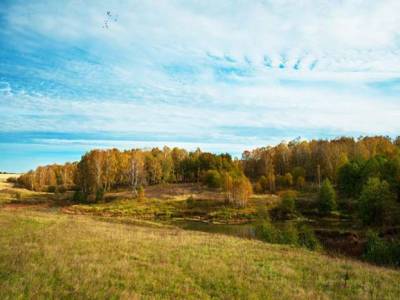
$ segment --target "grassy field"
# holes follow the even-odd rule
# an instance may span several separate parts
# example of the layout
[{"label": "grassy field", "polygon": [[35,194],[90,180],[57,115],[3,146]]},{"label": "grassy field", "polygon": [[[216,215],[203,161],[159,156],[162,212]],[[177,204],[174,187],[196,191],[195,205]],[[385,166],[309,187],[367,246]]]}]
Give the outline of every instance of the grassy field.
[{"label": "grassy field", "polygon": [[38,192],[31,191],[23,188],[17,188],[13,186],[13,184],[7,182],[8,177],[17,177],[21,174],[0,174],[0,208],[2,205],[9,204],[17,205],[20,204],[27,205],[48,204],[54,199],[53,195],[48,193]]},{"label": "grassy field", "polygon": [[348,259],[331,257],[322,253],[286,246],[272,245],[258,241],[222,235],[183,230],[173,226],[153,222],[166,217],[196,217],[213,222],[226,222],[246,220],[253,217],[260,206],[274,206],[279,199],[270,195],[253,196],[248,207],[242,209],[226,208],[217,192],[190,185],[155,186],[146,190],[147,199],[140,201],[132,199],[129,191],[119,191],[108,194],[105,203],[88,205],[72,205],[58,200],[66,195],[33,192],[16,188],[4,181],[10,175],[2,175],[0,185],[0,281],[0,299],[43,299],[56,298],[79,299],[158,299],[212,299],[311,299],[400,299],[400,271],[377,267]]},{"label": "grassy field", "polygon": [[169,184],[165,185],[159,185],[146,188],[146,199],[140,201],[132,198],[132,193],[128,191],[123,191],[111,193],[107,193],[103,203],[93,204],[82,204],[69,206],[64,209],[64,212],[72,214],[89,214],[107,216],[127,216],[141,219],[154,220],[177,219],[182,218],[190,220],[198,220],[215,223],[233,224],[244,223],[254,220],[259,212],[260,207],[266,208],[276,205],[279,200],[278,196],[270,195],[254,195],[245,208],[232,207],[225,205],[223,193],[193,184]]},{"label": "grassy field", "polygon": [[227,299],[294,299],[307,298],[398,299],[400,295],[400,272],[357,262],[335,258],[300,249],[267,244],[257,241],[181,230],[169,227],[152,227],[110,223],[105,217],[101,221],[89,216],[72,216],[51,212],[40,212],[25,210],[9,211],[2,209],[0,215],[0,299],[33,298],[53,298],[90,299],[118,298],[133,299],[137,298],[202,299],[218,298]]}]

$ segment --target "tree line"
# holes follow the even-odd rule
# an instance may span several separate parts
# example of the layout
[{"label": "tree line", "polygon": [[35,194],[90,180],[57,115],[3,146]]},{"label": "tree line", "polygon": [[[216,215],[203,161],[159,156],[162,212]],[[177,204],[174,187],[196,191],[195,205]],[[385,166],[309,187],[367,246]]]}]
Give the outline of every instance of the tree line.
[{"label": "tree line", "polygon": [[35,171],[30,171],[18,178],[18,183],[26,188],[37,191],[58,191],[75,190],[81,193],[77,197],[82,199],[89,195],[95,195],[95,201],[101,198],[104,193],[117,188],[130,188],[135,196],[143,186],[164,183],[191,183],[195,182],[207,184],[211,187],[222,188],[226,194],[227,201],[243,205],[243,201],[247,200],[252,191],[250,181],[243,175],[240,160],[233,160],[229,154],[214,154],[198,150],[190,152],[183,149],[163,147],[163,149],[155,148],[148,150],[135,149],[123,151],[117,149],[103,150],[93,150],[83,155],[80,161],[76,163],[68,163],[64,165],[51,165],[38,167]]},{"label": "tree line", "polygon": [[[316,140],[306,141],[298,139],[291,141],[288,143],[283,142],[273,147],[269,146],[255,149],[251,151],[245,151],[242,155],[242,165],[245,175],[251,179],[255,184],[256,191],[262,192],[266,191],[275,192],[277,189],[291,187],[301,189],[307,184],[314,184],[320,186],[324,179],[328,179],[334,184],[346,184],[339,176],[344,176],[338,171],[343,167],[356,161],[361,164],[371,159],[384,160],[388,164],[393,164],[392,168],[396,168],[395,166],[399,157],[400,138],[393,140],[391,138],[382,136],[376,136],[374,137],[361,137],[357,139],[345,137],[329,140]],[[347,186],[352,186],[353,181],[347,181]]]},{"label": "tree line", "polygon": [[216,154],[203,152],[199,149],[190,152],[180,148],[154,148],[150,150],[135,149],[122,151],[117,149],[101,150],[93,150],[84,154],[79,162],[56,165],[42,166],[19,177],[18,183],[29,189],[40,191],[50,191],[78,190],[84,195],[98,195],[116,188],[130,188],[135,195],[139,187],[163,183],[202,183],[212,188],[219,188],[225,191],[228,202],[234,202],[243,205],[251,194],[253,189],[257,192],[274,192],[279,189],[303,189],[311,186],[320,187],[324,180],[331,182],[344,197],[359,198],[363,188],[370,178],[376,178],[388,186],[389,191],[400,199],[400,138],[394,139],[382,136],[362,137],[357,139],[346,137],[329,140],[314,140],[308,141],[297,139],[287,143],[283,142],[275,146],[269,146],[243,152],[241,159],[234,159],[228,154]]}]

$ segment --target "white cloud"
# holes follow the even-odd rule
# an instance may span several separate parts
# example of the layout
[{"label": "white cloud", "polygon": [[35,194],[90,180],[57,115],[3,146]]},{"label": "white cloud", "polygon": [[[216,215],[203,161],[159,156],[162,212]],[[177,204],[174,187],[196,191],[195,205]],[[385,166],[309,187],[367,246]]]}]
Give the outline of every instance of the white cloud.
[{"label": "white cloud", "polygon": [[[292,128],[305,133],[315,130],[330,130],[338,133],[387,134],[394,135],[400,131],[400,104],[397,97],[368,85],[373,82],[390,80],[400,77],[399,1],[238,1],[227,1],[91,1],[87,2],[75,1],[21,1],[10,5],[5,17],[7,26],[0,31],[10,37],[8,47],[38,61],[34,66],[18,66],[45,84],[40,87],[32,86],[4,94],[0,100],[0,113],[3,131],[29,130],[85,132],[98,131],[116,132],[167,133],[185,136],[198,135],[204,139],[221,138],[221,145],[259,143],[266,138],[250,132],[244,137],[232,132],[224,132],[224,127],[272,128],[288,130],[282,138],[290,137]],[[52,67],[44,68],[39,55],[47,55],[56,61]],[[107,28],[102,28],[108,10],[119,19],[111,22]],[[14,78],[5,74],[6,84],[10,89],[15,86]],[[75,54],[76,49],[82,50],[83,54]]]}]

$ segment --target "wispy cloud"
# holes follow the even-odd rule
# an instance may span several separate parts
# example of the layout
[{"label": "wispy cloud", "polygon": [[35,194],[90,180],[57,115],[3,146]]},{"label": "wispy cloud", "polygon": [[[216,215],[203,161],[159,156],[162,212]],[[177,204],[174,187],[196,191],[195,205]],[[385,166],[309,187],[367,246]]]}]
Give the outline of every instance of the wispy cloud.
[{"label": "wispy cloud", "polygon": [[159,141],[191,143],[194,135],[198,143],[216,143],[215,149],[225,151],[301,136],[327,137],[333,134],[383,134],[396,135],[400,130],[400,103],[398,98],[400,67],[399,1],[153,1],[42,1],[5,1],[0,4],[0,103],[1,132],[11,135],[24,131],[87,133],[134,133],[135,141],[143,141],[145,136],[151,136],[155,146]]}]

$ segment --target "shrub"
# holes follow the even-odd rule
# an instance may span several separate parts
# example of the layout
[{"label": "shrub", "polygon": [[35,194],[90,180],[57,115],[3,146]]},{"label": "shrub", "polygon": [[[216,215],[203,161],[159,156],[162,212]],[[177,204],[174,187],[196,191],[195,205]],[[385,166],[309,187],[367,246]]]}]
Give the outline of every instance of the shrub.
[{"label": "shrub", "polygon": [[390,187],[386,181],[382,181],[378,178],[370,178],[367,182],[363,187],[359,201],[359,215],[364,224],[377,224],[390,223],[392,218],[392,214],[395,210],[395,198],[394,194],[390,191]]},{"label": "shrub", "polygon": [[283,216],[287,216],[292,215],[294,214],[296,210],[295,205],[295,193],[293,192],[286,192],[282,195],[282,199],[278,208],[279,213]]},{"label": "shrub", "polygon": [[314,232],[310,227],[306,225],[302,225],[301,227],[300,225],[299,231],[298,242],[300,246],[307,248],[310,250],[316,250],[320,248],[320,244]]},{"label": "shrub", "polygon": [[98,202],[102,201],[104,197],[104,189],[102,188],[100,188],[96,190],[96,194],[95,201]]},{"label": "shrub", "polygon": [[328,214],[335,210],[337,206],[336,203],[336,196],[335,191],[329,180],[330,179],[325,179],[320,190],[319,195],[318,202],[318,206],[320,213],[324,214]]},{"label": "shrub", "polygon": [[297,189],[301,190],[304,189],[305,185],[305,178],[303,176],[299,176],[296,181],[296,185]]},{"label": "shrub", "polygon": [[260,182],[258,182],[254,184],[254,191],[259,194],[263,193],[264,191],[264,190]]},{"label": "shrub", "polygon": [[261,176],[258,181],[258,183],[261,188],[261,192],[264,192],[268,190],[269,188],[269,184],[268,180],[265,176]]},{"label": "shrub", "polygon": [[268,218],[256,225],[255,230],[256,237],[266,242],[271,243],[285,244],[304,247],[310,250],[317,250],[321,247],[319,242],[315,235],[314,231],[309,227],[305,225],[302,225],[298,228],[290,223],[286,223],[281,230],[278,229],[272,224]]},{"label": "shrub", "polygon": [[268,218],[262,222],[256,225],[255,229],[255,233],[258,238],[266,242],[271,243],[276,243],[278,233],[276,229],[271,223]]},{"label": "shrub", "polygon": [[367,241],[366,246],[364,252],[363,258],[369,261],[377,264],[384,265],[400,266],[400,241],[399,239],[392,241],[388,241],[384,239],[379,237],[378,233],[371,231],[367,231]]},{"label": "shrub", "polygon": [[5,180],[9,183],[11,183],[16,184],[17,182],[17,178],[15,177],[10,177]]},{"label": "shrub", "polygon": [[203,180],[204,183],[210,188],[217,188],[221,187],[222,183],[221,176],[219,172],[215,170],[208,170],[205,174]]},{"label": "shrub", "polygon": [[292,174],[288,172],[289,173],[287,173],[284,175],[284,179],[286,187],[291,187],[293,184],[293,178]]},{"label": "shrub", "polygon": [[62,186],[59,186],[57,190],[58,190],[59,193],[64,194],[67,190],[67,189],[64,185],[60,185]]},{"label": "shrub", "polygon": [[283,228],[283,229],[278,232],[277,239],[278,243],[285,244],[294,245],[298,245],[299,235],[297,228],[290,223],[287,223]]},{"label": "shrub", "polygon": [[137,189],[137,197],[140,201],[141,200],[145,199],[145,190],[143,186],[141,184]]},{"label": "shrub", "polygon": [[296,182],[297,182],[299,177],[303,177],[303,179],[304,179],[306,175],[305,170],[303,167],[298,167],[300,166],[293,168],[292,172],[293,176],[293,181]]},{"label": "shrub", "polygon": [[191,208],[195,206],[195,200],[192,195],[188,197],[186,201],[186,203],[187,207]]},{"label": "shrub", "polygon": [[79,203],[83,203],[87,202],[87,196],[86,194],[79,190],[76,190],[74,194],[72,200],[74,201],[72,202]]},{"label": "shrub", "polygon": [[55,193],[57,190],[56,186],[52,185],[50,186],[48,186],[47,191],[47,192],[51,193]]}]

